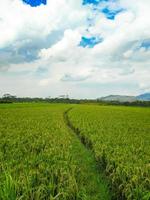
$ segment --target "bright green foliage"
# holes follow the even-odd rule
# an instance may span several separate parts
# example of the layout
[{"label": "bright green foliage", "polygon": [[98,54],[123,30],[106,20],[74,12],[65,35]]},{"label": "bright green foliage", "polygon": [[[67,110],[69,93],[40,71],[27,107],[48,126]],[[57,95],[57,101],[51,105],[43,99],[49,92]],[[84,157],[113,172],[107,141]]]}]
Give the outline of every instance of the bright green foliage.
[{"label": "bright green foliage", "polygon": [[71,106],[69,105],[29,104],[16,104],[12,105],[1,105],[0,108],[0,200],[105,200],[110,199],[107,190],[107,185],[100,180],[94,161],[92,154],[87,150],[85,148],[70,129],[66,125],[64,120],[63,113]]},{"label": "bright green foliage", "polygon": [[80,105],[73,108],[68,114],[70,122],[85,143],[89,144],[93,150],[97,161],[100,167],[104,169],[106,174],[109,178],[114,196],[114,198],[122,199],[135,200],[150,200],[150,108],[138,108],[118,106],[119,107],[112,106],[108,106]]}]

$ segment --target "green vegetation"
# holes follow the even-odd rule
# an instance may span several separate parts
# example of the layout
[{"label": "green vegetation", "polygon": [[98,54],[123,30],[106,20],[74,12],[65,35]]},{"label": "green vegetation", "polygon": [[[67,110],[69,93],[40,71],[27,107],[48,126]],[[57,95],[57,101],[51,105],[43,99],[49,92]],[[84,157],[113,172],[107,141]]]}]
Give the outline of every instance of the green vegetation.
[{"label": "green vegetation", "polygon": [[114,199],[141,200],[150,200],[150,109],[148,108],[125,107],[121,106],[110,106],[78,105],[68,112],[68,117],[70,126],[74,129],[81,139],[83,143],[90,147],[95,155],[99,167],[103,169],[110,182]]},{"label": "green vegetation", "polygon": [[[26,103],[22,104],[0,104],[0,200],[108,200],[112,199],[125,200],[150,200],[150,109],[146,108],[117,106],[88,105],[62,104],[34,103]],[[111,190],[111,197],[109,193]]]},{"label": "green vegetation", "polygon": [[110,198],[108,191],[107,184],[99,174],[96,166],[95,159],[92,153],[87,149],[84,146],[69,127],[67,127],[64,117],[64,112],[71,107],[70,105],[56,104],[4,104],[0,106],[0,200],[109,200]]},{"label": "green vegetation", "polygon": [[125,101],[123,102],[111,100],[107,101],[100,99],[71,99],[67,97],[65,99],[64,97],[58,98],[60,97],[54,98],[50,98],[52,97],[46,98],[42,98],[34,97],[36,98],[26,97],[17,97],[9,94],[5,94],[6,95],[2,95],[4,96],[0,98],[0,104],[17,103],[50,103],[55,104],[53,103],[77,104],[87,104],[104,105],[116,105],[121,106],[119,105],[130,106],[146,107],[150,107],[150,101],[146,101],[136,100],[132,102],[129,101],[125,102]]}]

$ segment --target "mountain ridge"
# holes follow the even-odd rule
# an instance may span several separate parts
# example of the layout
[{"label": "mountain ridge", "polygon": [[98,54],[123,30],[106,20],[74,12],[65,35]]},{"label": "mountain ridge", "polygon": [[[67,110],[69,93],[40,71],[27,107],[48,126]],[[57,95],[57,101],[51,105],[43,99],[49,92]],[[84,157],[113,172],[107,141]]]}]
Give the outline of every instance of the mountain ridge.
[{"label": "mountain ridge", "polygon": [[98,98],[99,100],[106,101],[112,101],[127,102],[142,101],[150,101],[150,93],[146,93],[136,96],[121,95],[109,95],[104,97]]}]

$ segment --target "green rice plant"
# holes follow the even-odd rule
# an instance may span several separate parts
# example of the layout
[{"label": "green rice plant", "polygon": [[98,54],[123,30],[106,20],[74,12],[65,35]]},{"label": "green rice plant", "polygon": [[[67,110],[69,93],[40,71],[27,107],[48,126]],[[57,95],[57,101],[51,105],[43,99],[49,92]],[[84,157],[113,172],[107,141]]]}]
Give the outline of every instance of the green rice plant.
[{"label": "green rice plant", "polygon": [[16,191],[15,184],[10,174],[6,173],[8,174],[5,174],[3,185],[1,185],[0,190],[0,199],[3,200],[16,200]]},{"label": "green rice plant", "polygon": [[[103,183],[99,184],[97,170],[93,168],[94,159],[77,138],[75,134],[69,129],[64,120],[64,113],[72,105],[54,104],[14,104],[10,105],[0,105],[0,200],[78,200],[97,200],[110,199],[107,190],[107,184]],[[90,158],[88,161],[86,157]]]},{"label": "green rice plant", "polygon": [[94,152],[99,168],[103,169],[106,175],[110,181],[111,188],[113,192],[114,199],[143,200],[149,200],[150,190],[150,109],[148,108],[125,107],[121,106],[114,106],[80,105],[73,108],[68,114],[69,123],[72,125],[75,130],[78,130],[78,134],[86,141],[90,141],[92,150]]}]

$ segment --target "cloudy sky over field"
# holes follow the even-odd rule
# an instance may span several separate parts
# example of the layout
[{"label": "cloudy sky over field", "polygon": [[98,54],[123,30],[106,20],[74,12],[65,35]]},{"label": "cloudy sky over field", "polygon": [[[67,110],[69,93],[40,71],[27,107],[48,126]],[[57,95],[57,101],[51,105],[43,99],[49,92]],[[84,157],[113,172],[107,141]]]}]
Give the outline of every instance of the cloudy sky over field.
[{"label": "cloudy sky over field", "polygon": [[134,95],[150,91],[150,0],[0,0],[0,96],[5,93],[9,93],[19,96],[57,96],[63,94],[68,94],[72,97],[85,98],[90,98],[104,96],[110,94],[121,94]]}]

